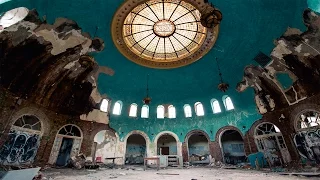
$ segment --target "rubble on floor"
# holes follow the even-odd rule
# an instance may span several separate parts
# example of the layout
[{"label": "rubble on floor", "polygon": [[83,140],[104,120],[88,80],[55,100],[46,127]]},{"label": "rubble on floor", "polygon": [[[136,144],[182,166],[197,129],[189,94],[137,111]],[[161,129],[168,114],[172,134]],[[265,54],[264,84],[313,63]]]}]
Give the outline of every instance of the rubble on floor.
[{"label": "rubble on floor", "polygon": [[85,165],[86,163],[86,156],[83,154],[79,154],[79,155],[72,157],[71,158],[71,164],[74,168],[78,169],[82,169]]},{"label": "rubble on floor", "polygon": [[[114,179],[121,180],[125,180],[129,179],[132,180],[137,179],[170,180],[174,179],[177,180],[188,180],[192,179],[197,180],[210,180],[214,179],[219,180],[229,180],[233,179],[246,180],[257,180],[255,179],[272,180],[276,179],[279,180],[296,180],[306,178],[307,176],[302,177],[302,178],[298,175],[288,173],[288,175],[280,175],[280,173],[269,172],[252,170],[234,169],[230,170],[231,169],[216,168],[212,168],[208,166],[203,167],[195,167],[187,169],[186,168],[182,169],[172,168],[162,169],[159,171],[154,170],[156,169],[151,169],[147,171],[143,171],[143,168],[140,166],[131,166],[127,167],[125,167],[116,169],[100,168],[96,170],[89,170],[81,169],[83,170],[67,169],[49,169],[43,172],[45,179],[42,180],[69,180],[73,179],[82,180]],[[315,178],[307,178],[312,180]],[[137,170],[141,168],[141,171]]]}]

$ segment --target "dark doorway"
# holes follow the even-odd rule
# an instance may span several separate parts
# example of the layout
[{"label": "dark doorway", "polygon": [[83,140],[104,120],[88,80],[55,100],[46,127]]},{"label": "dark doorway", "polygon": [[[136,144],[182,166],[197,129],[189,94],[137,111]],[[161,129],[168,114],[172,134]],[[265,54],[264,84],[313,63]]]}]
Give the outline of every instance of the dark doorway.
[{"label": "dark doorway", "polygon": [[226,130],[221,136],[221,142],[222,150],[224,158],[225,163],[229,164],[233,164],[235,165],[246,161],[246,156],[244,150],[244,142],[241,135],[238,131],[232,130]]},{"label": "dark doorway", "polygon": [[157,154],[160,155],[177,155],[177,142],[176,140],[172,135],[168,134],[164,134],[158,139],[157,144]]},{"label": "dark doorway", "polygon": [[65,136],[62,141],[62,142],[59,153],[56,163],[57,166],[66,166],[70,157],[71,152],[73,144],[74,139],[69,138],[65,138]]},{"label": "dark doorway", "polygon": [[161,155],[169,155],[169,147],[161,147],[160,150]]},{"label": "dark doorway", "polygon": [[125,157],[125,164],[143,164],[144,162],[144,158],[146,155],[146,143],[145,139],[142,135],[138,134],[134,134],[130,136],[129,137],[127,140],[126,152]]},{"label": "dark doorway", "polygon": [[193,164],[209,164],[210,162],[209,142],[207,138],[203,133],[199,132],[196,132],[190,136],[187,141],[188,143],[188,152],[189,162]]}]

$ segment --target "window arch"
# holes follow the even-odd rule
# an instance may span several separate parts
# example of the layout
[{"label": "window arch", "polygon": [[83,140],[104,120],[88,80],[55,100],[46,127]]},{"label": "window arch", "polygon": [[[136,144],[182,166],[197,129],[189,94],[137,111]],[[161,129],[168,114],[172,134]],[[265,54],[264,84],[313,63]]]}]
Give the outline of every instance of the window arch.
[{"label": "window arch", "polygon": [[113,110],[113,114],[116,115],[121,115],[122,107],[122,101],[117,101],[114,105]]},{"label": "window arch", "polygon": [[103,112],[108,112],[109,104],[109,100],[107,99],[103,99],[101,102],[100,106],[100,110]]},{"label": "window arch", "polygon": [[202,103],[198,102],[196,103],[195,104],[195,111],[197,116],[204,116],[204,109]]},{"label": "window arch", "polygon": [[25,129],[29,129],[37,131],[41,131],[41,123],[39,119],[35,116],[31,115],[23,115],[23,116],[16,120],[13,126],[18,127]]},{"label": "window arch", "polygon": [[174,106],[173,105],[169,105],[171,106],[168,106],[168,118],[173,119],[171,118],[176,118],[176,110]]},{"label": "window arch", "polygon": [[164,119],[164,115],[165,111],[164,106],[160,105],[157,107],[157,118],[160,119]]},{"label": "window arch", "polygon": [[219,100],[213,99],[211,101],[211,106],[214,114],[216,114],[221,112],[221,109],[218,101]]},{"label": "window arch", "polygon": [[227,111],[235,109],[234,108],[234,106],[232,101],[230,97],[228,96],[224,96],[223,99],[223,101],[225,108]]},{"label": "window arch", "polygon": [[78,137],[82,137],[82,135],[81,131],[77,126],[70,124],[68,125],[66,125],[59,130],[58,134],[62,135],[73,136]]},{"label": "window arch", "polygon": [[272,134],[281,133],[280,129],[278,127],[271,123],[262,123],[256,127],[255,131],[255,135],[256,137],[259,136],[268,135]]},{"label": "window arch", "polygon": [[138,105],[134,103],[130,105],[129,116],[132,117],[137,117],[137,111]]},{"label": "window arch", "polygon": [[189,104],[185,104],[184,107],[184,109],[185,117],[190,118],[188,117],[192,117],[192,110],[190,105]]},{"label": "window arch", "polygon": [[147,105],[143,105],[141,111],[141,118],[149,118],[149,106]]}]

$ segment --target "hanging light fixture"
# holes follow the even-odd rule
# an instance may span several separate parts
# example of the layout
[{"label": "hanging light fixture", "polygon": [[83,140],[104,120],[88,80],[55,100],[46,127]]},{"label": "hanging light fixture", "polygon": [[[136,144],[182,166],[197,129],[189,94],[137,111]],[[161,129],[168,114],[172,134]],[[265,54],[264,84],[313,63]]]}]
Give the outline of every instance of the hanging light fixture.
[{"label": "hanging light fixture", "polygon": [[151,101],[151,98],[149,96],[149,90],[148,85],[149,79],[149,75],[148,73],[147,79],[147,83],[146,94],[147,94],[145,98],[143,99],[143,103],[147,105],[149,105]]},{"label": "hanging light fixture", "polygon": [[217,67],[219,72],[220,82],[218,85],[218,89],[223,92],[226,92],[228,90],[229,86],[229,84],[224,82],[222,76],[222,75],[218,61],[217,57],[216,59]]}]

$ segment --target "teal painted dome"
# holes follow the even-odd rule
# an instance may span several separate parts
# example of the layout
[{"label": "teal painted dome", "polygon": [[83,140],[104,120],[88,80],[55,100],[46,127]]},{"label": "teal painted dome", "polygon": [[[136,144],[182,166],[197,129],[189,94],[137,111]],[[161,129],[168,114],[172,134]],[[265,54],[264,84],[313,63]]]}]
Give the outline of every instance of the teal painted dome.
[{"label": "teal painted dome", "polygon": [[[149,94],[153,101],[150,107],[150,116],[155,117],[156,106],[160,104],[174,104],[176,108],[182,109],[184,104],[193,104],[198,101],[203,102],[208,113],[210,108],[210,99],[215,98],[222,104],[221,100],[224,95],[228,95],[233,99],[236,109],[243,111],[257,112],[254,101],[253,90],[248,90],[243,93],[239,93],[235,90],[236,84],[242,80],[244,67],[250,64],[256,64],[253,60],[259,51],[269,55],[274,46],[273,41],[284,33],[288,27],[295,27],[303,30],[302,13],[309,6],[319,12],[319,2],[310,0],[290,0],[290,4],[287,0],[243,0],[239,1],[231,0],[220,0],[210,1],[223,13],[223,20],[220,26],[219,36],[213,48],[198,61],[187,66],[173,69],[156,69],[144,67],[127,60],[125,56],[120,53],[114,44],[111,35],[111,24],[115,13],[124,1],[117,0],[97,0],[93,1],[81,0],[56,0],[52,1],[46,0],[1,0],[0,12],[4,12],[17,7],[35,8],[39,12],[40,17],[45,16],[48,22],[53,23],[56,18],[65,17],[76,21],[84,31],[102,38],[105,42],[105,48],[100,54],[94,54],[94,58],[100,66],[106,66],[115,71],[114,75],[100,74],[98,81],[98,89],[100,93],[109,96],[113,101],[120,100],[127,106],[132,103],[142,104],[142,100],[146,95],[146,87],[147,75],[150,74],[149,89]],[[219,78],[215,58],[218,58],[224,80],[230,84],[229,90],[224,94],[217,89]]]}]

